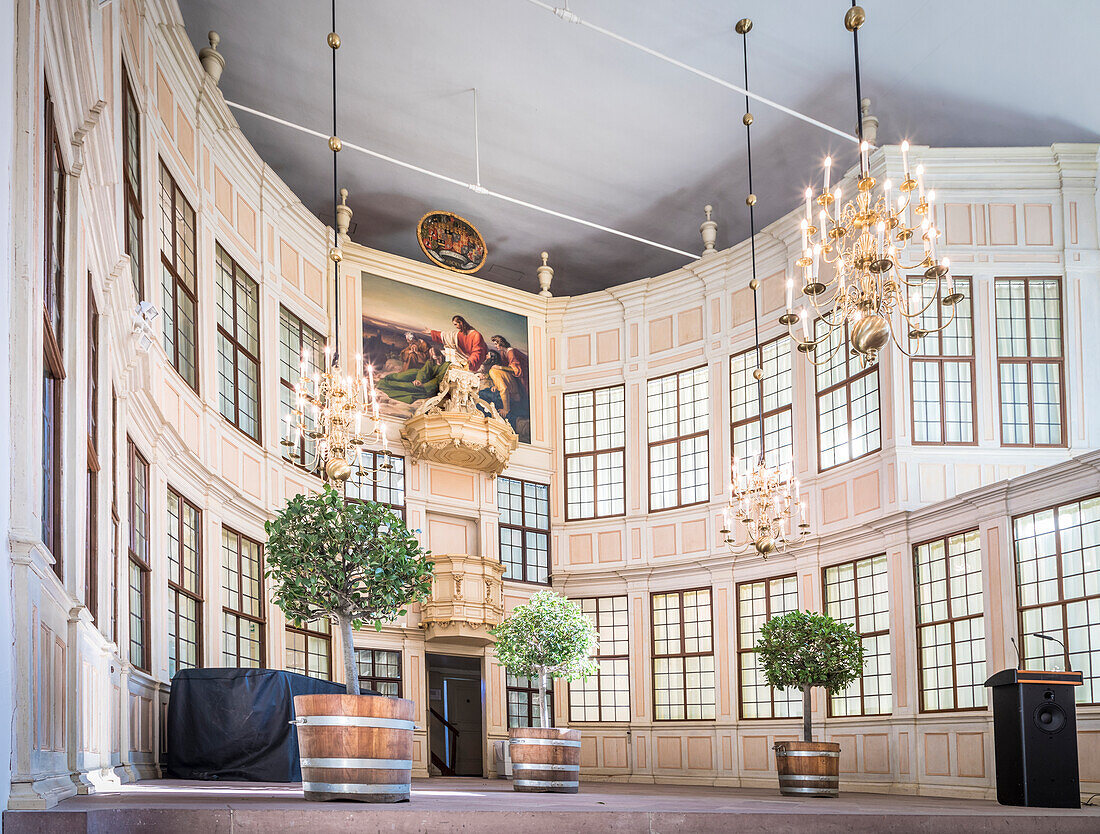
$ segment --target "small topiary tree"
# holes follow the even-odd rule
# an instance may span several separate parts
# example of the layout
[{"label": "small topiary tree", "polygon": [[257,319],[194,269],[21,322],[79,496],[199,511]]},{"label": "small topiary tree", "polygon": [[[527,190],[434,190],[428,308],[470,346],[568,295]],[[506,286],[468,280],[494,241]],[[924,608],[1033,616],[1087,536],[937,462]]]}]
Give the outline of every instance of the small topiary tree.
[{"label": "small topiary tree", "polygon": [[264,575],[273,581],[273,600],[291,620],[299,623],[327,617],[339,624],[348,694],[360,694],[353,644],[353,629],[371,621],[378,631],[383,623],[406,613],[406,605],[426,599],[430,593],[434,565],[398,513],[375,502],[348,502],[327,483],[320,493],[296,496],[265,527],[268,537],[266,552],[268,566]]},{"label": "small topiary tree", "polygon": [[550,728],[550,721],[547,694],[552,677],[574,680],[585,678],[596,670],[596,662],[592,657],[597,647],[598,636],[596,630],[577,604],[551,591],[542,591],[533,595],[527,603],[514,609],[511,616],[490,631],[496,638],[496,655],[512,674],[536,677],[541,728]]},{"label": "small topiary tree", "polygon": [[810,695],[811,687],[822,686],[831,694],[842,690],[861,675],[865,661],[862,640],[852,626],[822,614],[796,611],[769,619],[762,627],[756,647],[765,676],[769,684],[778,689],[797,688],[803,692],[804,742],[812,742]]}]

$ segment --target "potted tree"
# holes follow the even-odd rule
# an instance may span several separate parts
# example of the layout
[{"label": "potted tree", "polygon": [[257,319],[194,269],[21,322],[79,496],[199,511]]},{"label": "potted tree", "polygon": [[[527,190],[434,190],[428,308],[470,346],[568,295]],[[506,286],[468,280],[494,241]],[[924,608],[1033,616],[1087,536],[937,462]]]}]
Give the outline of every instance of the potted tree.
[{"label": "potted tree", "polygon": [[831,694],[842,690],[859,677],[864,665],[864,649],[860,637],[852,626],[822,614],[796,611],[769,619],[762,627],[756,648],[767,682],[777,689],[799,688],[803,695],[803,742],[775,742],[775,748],[781,795],[838,796],[840,745],[834,742],[813,742],[811,714],[811,689],[816,686],[823,687]]},{"label": "potted tree", "polygon": [[596,662],[592,657],[597,647],[597,634],[592,624],[575,603],[551,591],[542,591],[534,595],[491,632],[496,637],[496,656],[513,674],[533,677],[536,681],[541,727],[514,727],[509,730],[514,790],[524,792],[578,793],[579,788],[580,731],[551,728],[548,692],[552,678],[581,679],[595,671]]},{"label": "potted tree", "polygon": [[353,629],[370,622],[379,631],[383,623],[406,613],[406,605],[429,597],[434,566],[398,513],[374,502],[348,502],[328,484],[318,494],[296,496],[265,527],[268,536],[266,576],[273,582],[273,600],[293,622],[304,622],[327,618],[337,624],[341,638],[347,694],[302,695],[294,697],[305,797],[310,800],[351,799],[368,802],[409,801],[414,707],[412,700],[360,694],[353,642]]}]

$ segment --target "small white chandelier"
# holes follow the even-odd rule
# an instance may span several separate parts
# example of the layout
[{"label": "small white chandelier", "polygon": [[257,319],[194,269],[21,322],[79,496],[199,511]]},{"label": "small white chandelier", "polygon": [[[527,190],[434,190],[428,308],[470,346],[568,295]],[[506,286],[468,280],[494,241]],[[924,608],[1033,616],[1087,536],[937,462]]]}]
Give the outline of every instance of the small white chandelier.
[{"label": "small white chandelier", "polygon": [[[937,261],[936,241],[940,234],[934,222],[935,191],[925,191],[923,166],[918,165],[914,176],[909,167],[909,142],[901,143],[903,178],[895,194],[888,178],[880,186],[869,170],[869,143],[865,142],[857,32],[865,20],[865,11],[853,1],[844,23],[853,36],[859,147],[859,174],[854,197],[844,201],[841,187],[831,188],[831,157],[825,160],[822,192],[814,198],[813,189],[806,189],[806,214],[801,223],[801,256],[796,262],[802,273],[802,291],[813,311],[803,306],[798,314],[793,309],[793,279],[788,279],[786,312],[780,318],[801,353],[810,354],[823,344],[830,355],[813,360],[817,365],[828,361],[842,347],[847,327],[852,352],[861,356],[864,365],[872,363],[892,338],[900,351],[911,356],[904,343],[948,328],[954,318],[954,307],[964,296],[954,290],[947,257]],[[950,308],[950,316],[935,330],[925,329],[933,304]],[[906,250],[917,243],[921,248],[905,262]],[[822,322],[826,331],[817,336],[814,319]],[[794,325],[801,322],[801,339],[795,334]],[[825,276],[821,267],[832,268],[833,276]],[[811,214],[814,203],[819,207],[817,219]]]},{"label": "small white chandelier", "polygon": [[[340,248],[341,232],[346,230],[351,210],[338,201],[335,185],[338,181],[338,155],[342,144],[337,132],[336,81],[336,57],[341,41],[335,30],[335,0],[332,2],[332,30],[325,39],[332,51],[333,82],[332,111],[333,131],[327,143],[333,155],[334,211],[334,243],[328,253],[335,277],[334,310],[335,339],[325,346],[323,369],[309,376],[310,356],[307,348],[300,357],[299,381],[294,390],[294,402],[282,444],[293,449],[302,450],[304,436],[316,442],[311,461],[300,460],[312,471],[320,473],[329,481],[346,482],[357,468],[362,476],[361,453],[368,445],[381,442],[383,459],[377,469],[392,469],[383,420],[381,420],[372,366],[367,368],[367,380],[362,375],[363,357],[357,354],[354,372],[348,376],[341,373],[339,357],[340,331],[340,264],[343,254]],[[305,455],[301,450],[291,456]]]},{"label": "small white chandelier", "polygon": [[[745,199],[749,209],[752,276],[749,285],[753,295],[756,366],[752,372],[757,386],[760,452],[756,462],[741,472],[735,453],[730,480],[728,504],[724,511],[723,540],[734,553],[753,550],[764,559],[797,543],[809,534],[798,486],[790,466],[767,466],[765,451],[764,399],[762,357],[759,332],[758,301],[759,283],[756,272],[754,207],[757,199],[753,191],[751,144],[751,126],[753,119],[746,95],[746,110],[743,120],[746,130],[746,138],[749,196]],[[736,30],[743,38],[746,91],[748,87],[747,33],[752,29],[751,19],[741,19],[736,26]],[[747,535],[741,543],[733,531],[737,523]]]}]

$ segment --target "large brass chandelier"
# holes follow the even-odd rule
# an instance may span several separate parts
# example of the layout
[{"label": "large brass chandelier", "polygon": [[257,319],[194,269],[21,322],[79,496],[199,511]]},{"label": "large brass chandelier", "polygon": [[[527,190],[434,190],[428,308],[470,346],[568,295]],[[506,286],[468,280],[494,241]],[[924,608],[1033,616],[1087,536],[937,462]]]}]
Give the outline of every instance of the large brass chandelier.
[{"label": "large brass chandelier", "polygon": [[[935,192],[925,189],[923,166],[910,171],[908,142],[901,143],[903,178],[895,190],[889,178],[879,184],[869,169],[869,143],[864,140],[861,83],[857,32],[865,21],[865,11],[853,1],[844,21],[853,38],[859,148],[859,171],[855,194],[847,199],[839,186],[831,189],[832,158],[825,159],[822,191],[815,197],[812,188],[806,190],[806,213],[801,223],[801,256],[796,262],[802,273],[802,293],[810,302],[796,314],[793,308],[793,279],[788,279],[786,311],[779,320],[786,325],[800,352],[809,354],[824,344],[827,356],[814,358],[816,364],[829,361],[843,345],[846,327],[853,354],[860,355],[864,364],[872,364],[891,339],[904,354],[911,355],[905,344],[949,327],[954,317],[954,306],[964,297],[954,289],[947,258],[937,259],[936,242],[940,233],[934,222]],[[951,310],[937,329],[926,329],[936,303]],[[801,337],[796,334],[795,324],[801,324]],[[816,203],[818,213],[815,219],[812,210]],[[819,334],[817,321],[824,327]]]},{"label": "large brass chandelier", "polygon": [[[751,145],[751,126],[753,119],[746,95],[746,110],[742,120],[746,128],[746,139],[749,194],[746,199],[749,210],[752,277],[749,284],[753,295],[755,352],[756,364],[752,374],[756,382],[760,449],[758,459],[742,472],[735,453],[730,480],[728,504],[724,511],[724,524],[721,533],[733,553],[754,551],[764,559],[801,541],[809,532],[797,481],[789,464],[770,466],[766,463],[763,374],[763,364],[759,328],[758,304],[759,285],[756,266],[754,207],[757,201],[753,189]],[[748,91],[747,33],[752,29],[751,19],[741,19],[736,26],[736,31],[743,36],[745,87]],[[738,524],[746,534],[741,542],[733,531]]]},{"label": "large brass chandelier", "polygon": [[[357,355],[353,374],[342,374],[339,355],[340,335],[340,314],[341,210],[350,214],[348,208],[340,203],[338,189],[338,155],[342,145],[337,133],[337,51],[342,43],[336,31],[335,0],[332,2],[332,29],[326,39],[332,51],[332,134],[327,143],[333,155],[334,233],[333,245],[328,252],[335,278],[334,307],[334,340],[324,348],[324,363],[318,371],[310,375],[311,357],[305,348],[300,357],[299,374],[283,444],[295,450],[292,454],[311,470],[320,473],[329,481],[345,482],[357,469],[362,476],[362,451],[369,446],[380,443],[382,447],[380,469],[391,468],[384,424],[380,416],[377,391],[374,382],[373,368],[368,367],[364,379],[362,355]],[[314,440],[312,458],[306,462],[303,438]]]}]

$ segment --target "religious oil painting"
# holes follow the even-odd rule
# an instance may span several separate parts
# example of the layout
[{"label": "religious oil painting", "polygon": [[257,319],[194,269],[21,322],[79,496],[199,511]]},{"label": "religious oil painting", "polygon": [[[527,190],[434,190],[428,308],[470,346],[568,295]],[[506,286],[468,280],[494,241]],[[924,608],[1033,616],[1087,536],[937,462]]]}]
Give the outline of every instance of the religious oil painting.
[{"label": "religious oil painting", "polygon": [[444,358],[444,345],[454,345],[480,379],[480,399],[493,404],[515,430],[521,442],[530,443],[530,379],[527,317],[364,272],[362,276],[364,364],[374,371],[382,413],[407,420],[424,400],[436,395],[449,365]]},{"label": "religious oil painting", "polygon": [[420,246],[432,263],[445,268],[468,274],[476,273],[484,264],[487,256],[487,248],[481,235],[475,227],[463,218],[448,212],[435,211],[424,215],[418,223],[417,236]]}]

